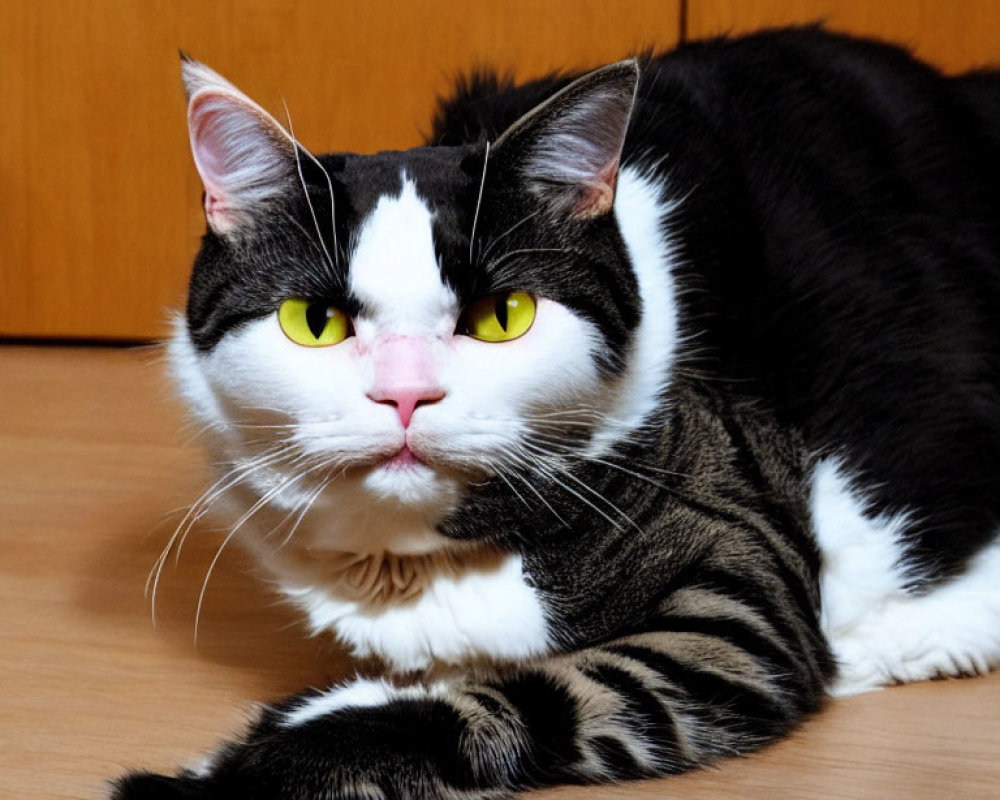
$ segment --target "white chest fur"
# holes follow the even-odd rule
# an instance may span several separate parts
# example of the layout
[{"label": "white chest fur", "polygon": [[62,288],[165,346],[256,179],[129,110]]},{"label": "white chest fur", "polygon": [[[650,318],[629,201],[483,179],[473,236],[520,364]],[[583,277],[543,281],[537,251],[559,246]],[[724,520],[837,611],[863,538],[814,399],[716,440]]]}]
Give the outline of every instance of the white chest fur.
[{"label": "white chest fur", "polygon": [[545,653],[550,643],[544,608],[536,592],[524,579],[521,556],[507,554],[489,569],[473,569],[457,574],[440,574],[430,579],[417,598],[373,609],[362,603],[337,597],[331,590],[316,586],[304,587],[284,586],[285,595],[304,610],[314,632],[333,631],[359,657],[379,655],[396,671],[422,670],[434,662],[457,663],[483,657],[501,660],[520,659]]}]

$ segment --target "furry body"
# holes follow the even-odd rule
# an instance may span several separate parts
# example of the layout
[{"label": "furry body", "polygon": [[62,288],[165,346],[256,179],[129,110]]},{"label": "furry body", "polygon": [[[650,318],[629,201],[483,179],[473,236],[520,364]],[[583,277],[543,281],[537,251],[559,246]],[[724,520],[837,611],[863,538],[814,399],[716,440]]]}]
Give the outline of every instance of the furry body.
[{"label": "furry body", "polygon": [[[240,538],[319,630],[334,630],[360,655],[381,656],[390,673],[422,673],[417,683],[366,679],[267,709],[243,741],[225,746],[203,770],[170,778],[137,774],[118,784],[118,797],[499,797],[533,786],[661,775],[752,749],[788,730],[832,690],[850,693],[901,680],[982,672],[1000,661],[1000,88],[996,75],[944,78],[893,48],[799,29],[697,45],[634,65],[514,87],[487,75],[465,84],[438,116],[432,146],[405,153],[309,158],[253,103],[201,66],[186,66],[195,157],[206,185],[207,234],[193,274],[187,320],[172,345],[175,372],[197,415],[217,429],[216,452],[235,469],[226,493]],[[489,345],[463,334],[462,314],[480,298],[516,289],[538,298],[533,327],[517,340]],[[323,301],[352,318],[351,337],[325,351],[299,347],[280,334],[274,310],[287,297]]]}]

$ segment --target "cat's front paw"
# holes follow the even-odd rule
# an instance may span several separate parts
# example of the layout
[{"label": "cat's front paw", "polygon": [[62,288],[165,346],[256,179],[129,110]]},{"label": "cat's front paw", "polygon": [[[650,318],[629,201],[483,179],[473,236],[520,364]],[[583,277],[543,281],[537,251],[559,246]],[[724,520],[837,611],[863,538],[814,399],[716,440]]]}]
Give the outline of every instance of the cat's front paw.
[{"label": "cat's front paw", "polygon": [[228,743],[197,771],[183,771],[174,777],[139,772],[125,776],[115,784],[110,800],[373,800],[378,797],[399,800],[434,800],[459,795],[467,800],[510,798],[510,789],[480,774],[463,749],[462,725],[455,709],[434,699],[399,700],[373,707],[341,709],[326,713],[321,701],[307,716],[302,713],[302,697],[282,708],[266,710],[242,741]]},{"label": "cat's front paw", "polygon": [[372,795],[357,794],[344,787],[339,791],[332,789],[321,793],[310,790],[305,780],[300,786],[292,775],[280,786],[267,781],[246,780],[231,774],[222,779],[217,776],[200,776],[183,771],[175,777],[147,772],[133,772],[115,781],[109,800],[283,800],[290,797],[299,800],[318,800],[328,798],[339,800],[370,800]]},{"label": "cat's front paw", "polygon": [[183,771],[174,776],[143,772],[130,773],[114,782],[109,800],[294,800],[368,800],[372,797],[383,797],[384,793],[361,794],[342,784],[326,765],[311,770],[308,765],[291,766],[279,757],[274,759],[265,752],[255,753],[241,746],[229,746],[224,766],[202,774]]}]

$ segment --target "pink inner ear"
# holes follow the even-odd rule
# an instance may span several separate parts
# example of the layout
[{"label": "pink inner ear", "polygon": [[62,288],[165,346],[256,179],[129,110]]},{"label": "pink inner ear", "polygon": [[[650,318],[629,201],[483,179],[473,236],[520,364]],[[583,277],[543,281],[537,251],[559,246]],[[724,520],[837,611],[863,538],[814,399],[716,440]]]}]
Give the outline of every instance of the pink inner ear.
[{"label": "pink inner ear", "polygon": [[616,158],[604,167],[589,181],[581,187],[580,196],[572,211],[573,216],[586,218],[600,215],[609,212],[613,206],[620,160]]},{"label": "pink inner ear", "polygon": [[223,187],[217,176],[224,175],[226,167],[225,154],[217,138],[211,135],[213,128],[218,129],[217,121],[214,126],[212,117],[218,115],[218,111],[207,111],[197,118],[197,128],[192,131],[192,143],[194,155],[205,190],[204,204],[206,217],[213,228],[220,232],[232,228],[232,220],[225,215],[226,205]]},{"label": "pink inner ear", "polygon": [[265,112],[248,101],[227,92],[209,90],[193,96],[189,109],[189,124],[192,152],[206,192],[206,213],[210,226],[218,233],[226,232],[248,220],[253,209],[283,189],[290,170],[289,155],[282,130]]},{"label": "pink inner ear", "polygon": [[218,98],[211,96],[193,102],[189,114],[192,152],[206,191],[206,211],[210,200],[222,207],[226,202],[225,178],[229,171],[230,166],[227,162],[227,151],[224,144],[225,130],[224,119],[227,113],[218,107]]}]

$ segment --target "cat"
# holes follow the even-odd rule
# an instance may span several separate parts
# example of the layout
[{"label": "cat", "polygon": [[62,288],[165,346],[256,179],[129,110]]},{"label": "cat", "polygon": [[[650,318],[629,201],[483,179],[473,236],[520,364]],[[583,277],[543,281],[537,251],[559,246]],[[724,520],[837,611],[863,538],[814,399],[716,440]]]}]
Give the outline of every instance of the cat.
[{"label": "cat", "polygon": [[429,145],[405,152],[313,156],[271,115],[202,63],[183,61],[192,150],[203,184],[207,230],[193,268],[187,312],[170,345],[173,373],[225,472],[191,517],[213,505],[232,515],[231,531],[316,632],[332,632],[360,659],[375,659],[384,669],[268,706],[242,738],[174,777],[136,771],[116,781],[114,798],[496,798],[551,784],[604,782],[666,775],[759,747],[788,732],[826,698],[904,681],[985,673],[1000,657],[1000,72],[945,77],[892,46],[807,27],[701,42],[577,75],[556,75],[521,85],[486,71],[461,82],[437,113]]}]

